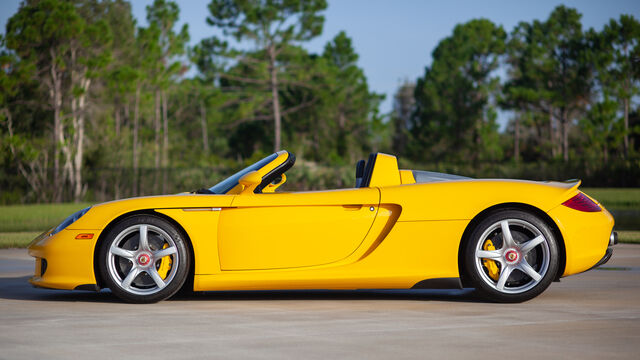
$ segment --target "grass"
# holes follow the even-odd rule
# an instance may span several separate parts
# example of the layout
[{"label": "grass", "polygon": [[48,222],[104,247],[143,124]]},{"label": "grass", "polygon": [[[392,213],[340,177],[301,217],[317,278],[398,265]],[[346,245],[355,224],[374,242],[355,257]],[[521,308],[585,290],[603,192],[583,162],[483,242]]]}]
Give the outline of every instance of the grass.
[{"label": "grass", "polygon": [[627,243],[640,244],[640,231],[618,231],[618,238],[619,242],[623,243]]},{"label": "grass", "polygon": [[92,204],[86,203],[64,203],[62,204],[44,204],[20,205],[0,206],[0,233],[38,232],[42,232],[56,226],[69,215]]},{"label": "grass", "polygon": [[640,188],[581,188],[580,190],[599,201],[601,203],[608,209],[623,210],[631,210],[633,209],[640,210]]},{"label": "grass", "polygon": [[42,232],[5,232],[0,234],[0,249],[11,248],[23,248],[27,246],[33,239]]}]

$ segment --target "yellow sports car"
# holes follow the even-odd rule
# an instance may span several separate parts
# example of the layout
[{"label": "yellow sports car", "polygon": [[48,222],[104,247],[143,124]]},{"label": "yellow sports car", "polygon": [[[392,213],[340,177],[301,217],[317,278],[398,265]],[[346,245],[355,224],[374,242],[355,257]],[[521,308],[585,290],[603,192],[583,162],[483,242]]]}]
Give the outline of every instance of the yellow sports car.
[{"label": "yellow sports car", "polygon": [[281,150],[253,164],[210,188],[184,194],[133,198],[98,204],[71,215],[59,225],[36,238],[29,247],[29,254],[36,258],[35,276],[29,280],[33,285],[46,288],[96,290],[107,288],[127,302],[146,303],[167,299],[183,287],[197,291],[279,289],[344,289],[475,288],[479,294],[493,301],[519,302],[534,298],[559,278],[585,271],[607,261],[617,240],[612,216],[603,206],[577,189],[581,181],[555,182],[475,179],[433,172],[399,170],[395,156],[376,153],[357,163],[355,188],[304,192],[275,192],[286,180],[285,172],[295,163],[295,155]]}]

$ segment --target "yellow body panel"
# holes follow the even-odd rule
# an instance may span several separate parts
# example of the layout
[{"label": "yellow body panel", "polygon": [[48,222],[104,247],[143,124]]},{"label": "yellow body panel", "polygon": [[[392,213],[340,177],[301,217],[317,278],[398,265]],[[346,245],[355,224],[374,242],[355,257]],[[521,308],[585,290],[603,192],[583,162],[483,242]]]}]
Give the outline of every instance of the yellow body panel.
[{"label": "yellow body panel", "polygon": [[539,182],[514,180],[468,180],[447,181],[410,185],[392,186],[381,190],[381,203],[395,203],[403,205],[403,213],[398,221],[438,220],[471,220],[482,211],[492,206],[507,203],[517,203],[528,204],[546,212],[572,196],[576,191],[566,187],[549,185],[543,187]]},{"label": "yellow body panel", "polygon": [[609,245],[609,236],[612,230],[614,222],[613,218],[609,212],[605,209],[601,212],[580,212],[561,205],[559,205],[550,211],[549,214],[556,223],[563,236],[566,250],[566,264],[563,276],[567,276],[585,271],[589,269],[603,257]]},{"label": "yellow body panel", "polygon": [[[335,262],[348,256],[361,244],[375,218],[377,203],[372,212],[369,205],[343,206],[339,205],[325,206],[244,207],[223,210],[219,227],[219,246],[220,262],[222,270],[242,270],[288,268],[319,265]],[[248,218],[253,219],[251,224],[245,223]],[[318,224],[318,219],[323,219],[323,224]]]},{"label": "yellow body panel", "polygon": [[[222,270],[245,270],[291,268],[331,263],[342,259],[353,253],[362,242],[375,218],[380,195],[378,189],[352,189],[324,192],[277,193],[238,196],[234,200],[231,208],[222,210],[221,219],[218,229],[220,262]],[[249,225],[247,219],[252,219]]]},{"label": "yellow body panel", "polygon": [[157,209],[154,211],[164,214],[177,221],[186,232],[190,239],[199,239],[191,242],[194,254],[194,268],[195,274],[209,274],[218,273],[220,270],[218,259],[218,232],[216,231],[220,215],[220,208],[212,208],[195,209]]},{"label": "yellow body panel", "polygon": [[400,170],[401,185],[402,184],[413,184],[416,182],[412,171],[410,170]]},{"label": "yellow body panel", "polygon": [[311,289],[315,288],[332,289],[381,288],[410,288],[422,280],[430,278],[450,278],[459,276],[457,262],[459,240],[466,225],[465,221],[435,222],[409,222],[396,225],[374,251],[364,258],[358,259],[354,256],[339,263],[308,268],[276,270],[236,271],[224,272],[218,275],[195,276],[194,290],[220,290]]},{"label": "yellow body panel", "polygon": [[400,171],[399,173],[397,160],[395,156],[384,154],[377,154],[375,161],[375,165],[371,176],[371,180],[369,184],[370,187],[384,187],[397,185],[401,185]]},{"label": "yellow body panel", "polygon": [[[93,265],[93,252],[96,240],[100,234],[100,230],[86,231],[77,231],[65,229],[53,236],[49,236],[48,232],[35,239],[29,247],[29,255],[39,259],[47,259],[46,276],[40,277],[40,269],[36,269],[36,275],[30,279],[31,283],[40,287],[62,289],[75,289],[78,285],[96,284]],[[85,233],[89,232],[94,233],[94,240],[80,240],[75,238],[80,232]]]},{"label": "yellow body panel", "polygon": [[[174,221],[186,232],[194,253],[194,290],[329,288],[334,289],[373,288],[408,288],[425,279],[459,277],[458,256],[464,231],[472,220],[485,210],[494,206],[513,204],[530,206],[548,214],[560,231],[566,254],[566,265],[561,274],[565,276],[590,269],[605,253],[614,221],[608,212],[584,213],[559,204],[578,194],[577,183],[567,184],[509,180],[463,180],[417,183],[411,171],[398,169],[395,157],[378,153],[368,188],[288,193],[243,193],[240,184],[224,195],[186,194],[128,199],[95,205],[83,216],[64,230],[52,236],[44,234],[32,243],[28,251],[34,257],[47,260],[46,274],[30,279],[34,285],[53,288],[72,289],[80,285],[96,284],[93,259],[100,236],[108,225],[133,212],[154,213]],[[288,159],[289,153],[280,152],[274,160],[258,171],[263,178]],[[95,233],[92,240],[75,240],[77,233]]]},{"label": "yellow body panel", "polygon": [[87,229],[102,229],[113,220],[122,215],[135,211],[149,209],[176,209],[193,208],[197,209],[212,208],[220,208],[230,206],[234,196],[230,195],[180,194],[176,195],[155,196],[134,198],[113,201],[95,205],[82,217],[67,228],[70,229],[78,230]]}]

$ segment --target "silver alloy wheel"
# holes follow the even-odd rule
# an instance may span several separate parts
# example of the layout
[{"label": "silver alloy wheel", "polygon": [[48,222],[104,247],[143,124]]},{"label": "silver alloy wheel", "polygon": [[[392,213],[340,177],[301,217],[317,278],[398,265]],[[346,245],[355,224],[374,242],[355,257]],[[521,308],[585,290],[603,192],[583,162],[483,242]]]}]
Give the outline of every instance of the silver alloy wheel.
[{"label": "silver alloy wheel", "polygon": [[[480,237],[475,250],[475,262],[476,268],[482,279],[487,285],[500,292],[510,294],[517,294],[525,292],[536,286],[544,277],[549,269],[550,257],[549,241],[537,227],[526,221],[519,219],[504,219],[489,226]],[[491,234],[500,232],[502,240],[502,245],[500,249],[492,250],[484,250],[483,246]],[[483,264],[484,259],[492,260],[500,263],[500,273],[497,281],[490,277]],[[529,280],[522,284],[511,285],[507,283],[516,270],[526,274]],[[516,230],[519,226],[523,231],[519,232],[521,238],[526,234],[530,234],[526,240],[515,240],[512,234],[512,229]],[[536,249],[535,264],[530,264],[526,256]]]},{"label": "silver alloy wheel", "polygon": [[[156,226],[148,224],[137,224],[129,227],[119,233],[111,244],[107,257],[108,270],[114,282],[124,290],[130,293],[138,295],[150,295],[158,292],[167,286],[175,277],[179,263],[178,250],[174,241],[165,231]],[[171,256],[172,263],[170,269],[164,279],[158,272],[159,262],[166,256]],[[153,286],[141,286],[136,284],[136,280],[144,272],[153,280]],[[132,264],[126,275],[122,273],[122,268],[118,265],[121,258],[126,260]],[[131,248],[131,240],[137,231],[138,235],[138,245],[132,249],[126,249],[122,246],[127,243]],[[150,236],[154,237],[154,242],[162,244],[158,246],[149,243]]]}]

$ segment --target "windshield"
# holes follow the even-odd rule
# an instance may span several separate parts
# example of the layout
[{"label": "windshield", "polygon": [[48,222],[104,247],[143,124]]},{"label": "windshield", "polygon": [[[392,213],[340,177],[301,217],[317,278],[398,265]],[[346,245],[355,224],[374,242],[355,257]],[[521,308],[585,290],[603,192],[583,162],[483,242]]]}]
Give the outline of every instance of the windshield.
[{"label": "windshield", "polygon": [[238,184],[238,180],[243,176],[248,173],[252,171],[257,170],[263,167],[277,158],[278,154],[275,153],[241,170],[220,182],[208,189],[215,194],[225,194],[232,189]]}]

